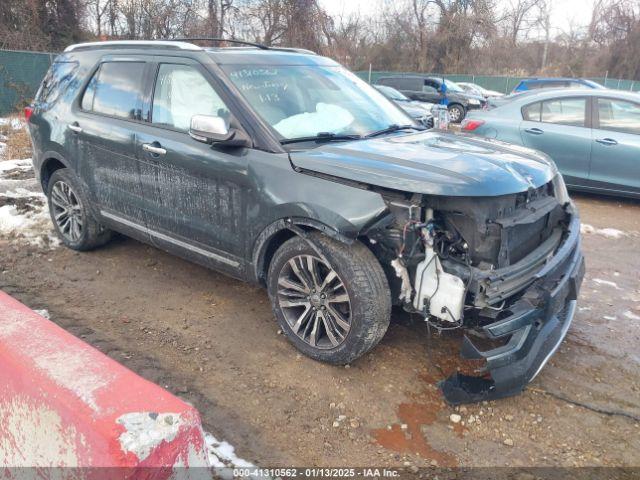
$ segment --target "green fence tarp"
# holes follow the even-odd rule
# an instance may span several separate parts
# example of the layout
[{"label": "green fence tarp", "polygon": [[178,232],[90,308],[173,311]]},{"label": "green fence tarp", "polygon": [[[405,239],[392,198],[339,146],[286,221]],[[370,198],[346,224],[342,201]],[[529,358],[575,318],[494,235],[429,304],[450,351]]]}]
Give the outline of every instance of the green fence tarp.
[{"label": "green fence tarp", "polygon": [[33,52],[0,50],[0,115],[6,115],[25,105],[32,99],[41,81],[48,69],[56,54]]},{"label": "green fence tarp", "polygon": [[[32,99],[40,83],[56,54],[52,53],[0,50],[0,116],[8,114],[23,106]],[[473,75],[467,74],[448,74],[443,76],[453,81],[461,81],[476,83],[488,89],[508,93],[525,77]],[[640,81],[597,77],[590,79],[611,88],[636,91],[640,90]],[[372,71],[371,76],[371,82],[375,83],[381,76],[411,74],[385,71]],[[365,80],[369,80],[369,71],[360,71],[355,73]]]},{"label": "green fence tarp", "polygon": [[[464,82],[475,83],[487,89],[505,93],[510,93],[521,80],[532,77],[510,76],[494,76],[482,75],[460,74],[431,74],[402,72],[404,73],[385,71],[371,71],[371,83],[375,84],[378,79],[385,76],[404,75],[428,75],[446,78],[455,82]],[[633,91],[640,91],[640,81],[598,77],[590,77],[589,79],[609,88]],[[356,74],[365,81],[369,80],[369,71],[357,71]]]}]

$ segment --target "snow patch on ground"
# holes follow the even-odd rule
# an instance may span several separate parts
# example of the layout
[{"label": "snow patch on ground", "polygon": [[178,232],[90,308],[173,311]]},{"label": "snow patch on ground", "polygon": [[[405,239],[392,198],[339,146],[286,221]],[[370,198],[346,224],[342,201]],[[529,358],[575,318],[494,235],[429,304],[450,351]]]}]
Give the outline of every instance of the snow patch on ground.
[{"label": "snow patch on ground", "polygon": [[255,466],[253,464],[236,456],[234,447],[226,441],[218,441],[211,433],[205,432],[205,442],[206,442],[210,465],[215,468],[224,468],[226,467],[233,468],[237,467],[242,468],[250,468]]},{"label": "snow patch on ground", "polygon": [[38,309],[33,311],[35,312],[35,313],[49,320],[50,320],[50,313],[45,309]]},{"label": "snow patch on ground", "polygon": [[9,125],[14,130],[20,130],[24,128],[25,127],[25,123],[20,119],[15,117],[11,117],[9,118],[0,118],[0,126]]},{"label": "snow patch on ground", "polygon": [[605,320],[612,321],[617,320],[617,317],[613,316],[605,316],[603,317]]},{"label": "snow patch on ground", "polygon": [[15,205],[3,205],[0,209],[0,236],[11,239],[19,238],[34,246],[53,249],[60,245],[58,238],[54,236],[46,202],[29,204],[30,211],[22,212]]},{"label": "snow patch on ground", "polygon": [[606,280],[597,278],[595,278],[594,277],[593,282],[599,285],[603,285],[611,287],[616,289],[620,289],[616,283],[611,281]]},{"label": "snow patch on ground", "polygon": [[638,321],[640,321],[640,315],[638,315],[630,311],[625,311],[624,314],[625,317],[631,320]]},{"label": "snow patch on ground", "polygon": [[607,228],[599,229],[588,224],[582,223],[580,229],[582,234],[594,234],[603,236],[607,238],[618,239],[628,235],[627,233],[617,229],[611,228]]},{"label": "snow patch on ground", "polygon": [[40,191],[35,177],[15,179],[14,172],[28,172],[32,170],[32,163],[30,159],[0,160],[0,237],[12,240],[19,239],[40,248],[55,248],[61,244],[54,232],[49,213],[46,198]]},{"label": "snow patch on ground", "polygon": [[0,172],[5,172],[11,170],[17,169],[26,170],[30,170],[32,167],[32,163],[31,159],[15,159],[9,160],[0,161]]}]

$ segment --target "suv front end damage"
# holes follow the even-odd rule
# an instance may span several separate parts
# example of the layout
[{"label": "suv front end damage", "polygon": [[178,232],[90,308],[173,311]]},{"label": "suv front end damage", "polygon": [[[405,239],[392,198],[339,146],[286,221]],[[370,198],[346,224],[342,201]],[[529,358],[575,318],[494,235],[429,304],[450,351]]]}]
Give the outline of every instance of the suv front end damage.
[{"label": "suv front end damage", "polygon": [[455,197],[424,195],[389,195],[385,197],[390,214],[366,232],[372,249],[387,267],[394,299],[407,311],[420,314],[430,326],[440,330],[463,329],[462,358],[483,361],[483,366],[475,377],[456,373],[439,384],[448,403],[459,404],[499,398],[519,393],[539,372],[558,347],[568,330],[575,312],[578,293],[584,273],[584,262],[580,247],[579,218],[567,195],[562,178],[558,175],[549,182],[521,193],[491,197]]}]

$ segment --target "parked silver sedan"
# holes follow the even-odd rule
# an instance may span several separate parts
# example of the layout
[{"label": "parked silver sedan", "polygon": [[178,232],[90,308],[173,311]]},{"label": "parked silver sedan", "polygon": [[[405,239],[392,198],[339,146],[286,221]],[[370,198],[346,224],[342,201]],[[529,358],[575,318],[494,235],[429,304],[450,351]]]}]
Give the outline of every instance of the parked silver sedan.
[{"label": "parked silver sedan", "polygon": [[582,190],[624,196],[640,197],[640,94],[615,90],[598,89],[590,90],[563,89],[524,93],[502,98],[488,110],[471,112],[462,125],[463,131],[536,149],[548,154],[556,163],[569,187]]}]

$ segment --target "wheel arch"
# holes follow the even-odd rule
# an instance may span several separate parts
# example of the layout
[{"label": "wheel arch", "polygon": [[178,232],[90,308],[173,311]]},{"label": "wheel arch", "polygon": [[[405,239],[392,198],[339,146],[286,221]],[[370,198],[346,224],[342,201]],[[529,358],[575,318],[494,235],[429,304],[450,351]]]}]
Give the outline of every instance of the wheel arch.
[{"label": "wheel arch", "polygon": [[42,157],[43,159],[38,171],[39,175],[39,179],[43,192],[46,193],[48,186],[48,182],[55,171],[64,168],[70,168],[69,162],[63,157],[54,152],[45,152]]},{"label": "wheel arch", "polygon": [[270,224],[262,230],[254,243],[252,258],[252,270],[251,274],[252,280],[266,286],[266,275],[272,258],[279,247],[288,240],[296,236],[306,238],[310,232],[317,231],[327,235],[345,244],[351,244],[357,239],[348,237],[337,230],[317,220],[307,218],[293,217],[288,217],[276,221]]}]

